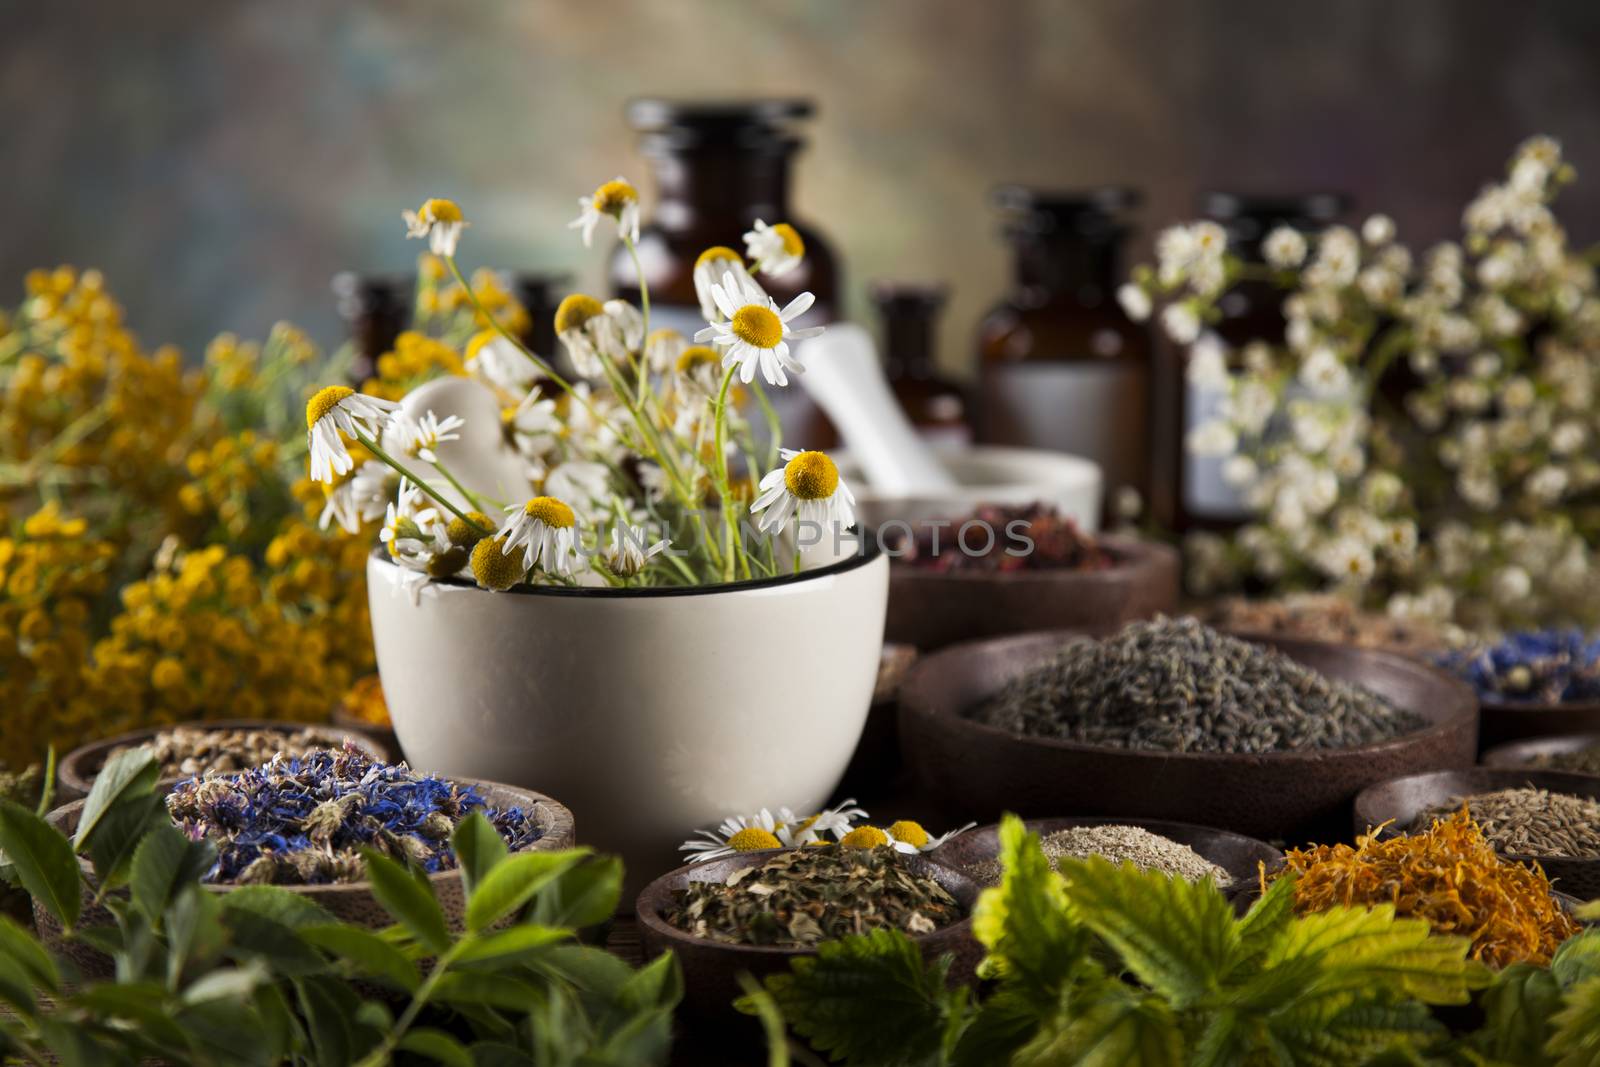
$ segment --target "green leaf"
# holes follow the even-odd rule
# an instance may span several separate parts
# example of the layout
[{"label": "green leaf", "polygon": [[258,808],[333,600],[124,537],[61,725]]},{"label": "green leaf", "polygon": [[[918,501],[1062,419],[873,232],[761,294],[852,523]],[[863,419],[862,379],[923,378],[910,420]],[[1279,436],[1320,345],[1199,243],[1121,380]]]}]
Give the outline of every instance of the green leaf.
[{"label": "green leaf", "polygon": [[1562,943],[1551,960],[1550,971],[1563,989],[1568,989],[1589,978],[1600,977],[1600,929],[1589,928]]},{"label": "green leaf", "polygon": [[491,962],[501,964],[539,953],[547,947],[572,937],[571,931],[530,923],[522,923],[503,930],[478,935],[469,933],[459,944],[453,962],[463,965]]},{"label": "green leaf", "polygon": [[1591,1067],[1600,1061],[1600,979],[1590,978],[1569,989],[1564,997],[1565,1007],[1550,1020],[1554,1030],[1544,1050],[1550,1056],[1555,1067]]},{"label": "green leaf", "polygon": [[960,1035],[950,1059],[951,1067],[989,1067],[993,1064],[1008,1063],[1011,1055],[1030,1041],[1040,1027],[1041,1015],[1030,1001],[1003,988],[987,999]]},{"label": "green leaf", "polygon": [[85,1028],[70,1022],[47,1016],[39,1021],[38,1027],[41,1033],[43,1046],[57,1058],[66,1067],[101,1067],[127,1059],[114,1056],[109,1049],[97,1042]]},{"label": "green leaf", "polygon": [[93,1013],[102,1021],[120,1020],[134,1024],[153,1042],[169,1053],[187,1052],[189,1043],[182,1027],[172,1020],[167,1002],[167,991],[160,982],[107,982],[90,986],[71,996],[69,1003]]},{"label": "green leaf", "polygon": [[483,813],[474,811],[458,824],[452,836],[452,847],[459,863],[464,887],[469,898],[489,871],[507,856],[507,849],[503,839]]},{"label": "green leaf", "polygon": [[79,864],[71,845],[66,838],[33,812],[13,802],[0,800],[0,846],[24,887],[64,928],[70,928],[77,922],[82,902]]},{"label": "green leaf", "polygon": [[216,850],[208,841],[192,841],[174,826],[169,823],[153,829],[140,841],[133,855],[130,876],[132,901],[154,922],[160,920],[180,886],[196,883],[215,860]]},{"label": "green leaf", "polygon": [[1575,918],[1583,922],[1593,922],[1600,921],[1600,898],[1581,905],[1574,911]]},{"label": "green leaf", "polygon": [[417,965],[391,943],[365,929],[347,925],[332,925],[302,927],[297,934],[307,942],[324,949],[355,965],[358,970],[368,976],[388,981],[413,994],[421,983]]},{"label": "green leaf", "polygon": [[103,886],[119,886],[127,877],[136,849],[146,835],[154,829],[171,823],[162,797],[151,794],[127,795],[101,817],[95,831],[80,850],[88,856],[94,868],[97,882]]},{"label": "green leaf", "polygon": [[248,911],[291,929],[332,924],[338,921],[332,914],[304,895],[275,886],[253,885],[231,889],[223,898],[224,912]]},{"label": "green leaf", "polygon": [[8,916],[0,915],[0,956],[11,960],[19,966],[26,975],[30,983],[52,994],[59,992],[61,985],[60,973],[53,959],[30,931]]},{"label": "green leaf", "polygon": [[159,766],[148,747],[123,751],[109,759],[95,779],[81,812],[73,843],[80,850],[96,831],[106,813],[126,799],[152,793],[159,776]]},{"label": "green leaf", "polygon": [[20,1015],[30,1017],[37,1015],[38,1005],[35,994],[35,988],[29,975],[22,965],[10,957],[0,957],[0,1000],[10,1005]]},{"label": "green leaf", "polygon": [[221,904],[215,895],[194,883],[181,889],[163,917],[168,946],[168,984],[176,985],[179,975],[186,971],[192,972],[196,963],[212,960],[220,954],[226,942],[226,937],[221,921]]},{"label": "green leaf", "polygon": [[585,848],[558,852],[525,852],[512,855],[491,869],[477,886],[467,906],[467,928],[474,932],[486,929],[523,906],[549,882],[574,866],[590,853]]},{"label": "green leaf", "polygon": [[619,858],[608,857],[594,857],[564,872],[537,894],[528,916],[531,920],[545,925],[580,929],[604,923],[614,916],[621,896],[623,865]]},{"label": "green leaf", "polygon": [[215,1000],[239,1000],[251,997],[258,986],[271,980],[264,966],[256,964],[239,967],[215,970],[190,983],[182,992],[182,1000],[187,1005],[196,1005]]},{"label": "green leaf", "polygon": [[479,1005],[521,1012],[527,1012],[544,997],[543,990],[529,982],[504,974],[470,971],[452,972],[443,975],[435,985],[432,1000],[442,1003]]},{"label": "green leaf", "polygon": [[1072,916],[1089,928],[1117,953],[1121,963],[1141,982],[1167,1001],[1170,1006],[1181,1011],[1213,996],[1238,957],[1241,948],[1233,910],[1226,898],[1209,882],[1194,883],[1157,872],[1143,872],[1127,861],[1119,867],[1098,856],[1082,860],[1062,860],[1057,866],[1067,883],[1067,897]]},{"label": "green leaf", "polygon": [[990,950],[980,969],[980,976],[1006,978],[1011,988],[1046,1011],[1058,1003],[1062,990],[1086,961],[1088,938],[1086,932],[1069,917],[1065,886],[1042,852],[1037,835],[1028,833],[1021,819],[1009,814],[1002,819],[999,833],[1004,874],[1001,886],[982,892],[973,915],[973,935]]},{"label": "green leaf", "polygon": [[669,952],[664,952],[634,973],[619,990],[618,999],[624,1009],[639,1012],[648,1012],[655,1009],[665,1009],[670,1012],[683,997],[683,977],[676,958]]},{"label": "green leaf", "polygon": [[762,1026],[768,1052],[767,1067],[790,1067],[788,1049],[787,1024],[775,997],[748,973],[741,972],[736,978],[744,994],[735,1002],[740,1011],[756,1017]]},{"label": "green leaf", "polygon": [[[844,1061],[888,1065],[917,1064],[927,1061],[938,1051],[950,1004],[944,989],[948,958],[926,966],[917,945],[899,931],[881,930],[820,944],[816,956],[791,959],[789,973],[769,976],[764,984],[796,1031],[818,1051]],[[739,1001],[740,1010],[753,1011],[757,1006],[749,1000]]]},{"label": "green leaf", "polygon": [[528,1053],[514,1046],[499,1042],[487,1041],[478,1041],[471,1046],[472,1061],[475,1067],[537,1067],[540,1062]]},{"label": "green leaf", "polygon": [[1029,1043],[1014,1053],[1009,1063],[1014,1067],[1174,1067],[1183,1063],[1183,1036],[1170,1009],[1156,997],[1139,995],[1119,983],[1107,983],[1095,991],[1077,1011],[1061,1013]]},{"label": "green leaf", "polygon": [[313,1052],[312,1061],[322,1067],[341,1067],[352,1062],[366,1051],[370,1041],[366,1040],[355,1017],[361,1002],[346,983],[328,978],[305,978],[294,982],[301,1013],[305,1020]]},{"label": "green leaf", "polygon": [[1471,990],[1489,985],[1493,974],[1480,963],[1465,959],[1470,944],[1466,938],[1433,935],[1426,920],[1395,918],[1393,905],[1382,905],[1369,909],[1337,908],[1297,918],[1268,952],[1267,965],[1283,965],[1301,958],[1317,966],[1317,990],[1367,993],[1376,984],[1430,1004],[1460,1004],[1468,1002]]},{"label": "green leaf", "polygon": [[474,1067],[473,1055],[454,1038],[443,1031],[430,1028],[414,1028],[409,1030],[398,1043],[399,1050],[412,1052],[449,1067]]},{"label": "green leaf", "polygon": [[1543,1062],[1541,1052],[1552,1033],[1550,1020],[1562,1007],[1562,989],[1551,971],[1523,963],[1506,967],[1480,998],[1485,1024],[1474,1038],[1474,1046],[1485,1054],[1503,1062],[1539,1064]]},{"label": "green leaf", "polygon": [[424,947],[435,953],[443,953],[449,948],[451,939],[444,916],[430,888],[416,879],[404,868],[395,862],[369,849],[363,849],[362,853],[375,897],[412,935]]},{"label": "green leaf", "polygon": [[633,969],[618,957],[606,951],[588,945],[563,943],[551,946],[527,963],[539,973],[575,987],[578,991],[608,1000],[616,999],[633,974]]}]

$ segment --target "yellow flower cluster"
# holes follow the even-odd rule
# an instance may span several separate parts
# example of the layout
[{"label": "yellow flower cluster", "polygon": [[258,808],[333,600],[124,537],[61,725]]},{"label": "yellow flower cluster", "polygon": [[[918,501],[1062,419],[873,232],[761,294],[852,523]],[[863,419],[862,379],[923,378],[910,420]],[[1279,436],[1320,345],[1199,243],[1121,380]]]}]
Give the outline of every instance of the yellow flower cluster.
[{"label": "yellow flower cluster", "polygon": [[89,697],[81,666],[88,656],[94,609],[110,583],[109,570],[118,552],[113,545],[87,536],[87,524],[82,518],[64,518],[52,502],[21,523],[16,536],[0,538],[0,708],[0,761],[17,769],[37,759],[49,743],[61,744],[89,726],[96,707]]},{"label": "yellow flower cluster", "polygon": [[[471,315],[471,333],[490,328],[492,324],[473,307],[473,303],[459,283],[452,280],[442,259],[425,252],[418,259],[419,284],[416,301],[416,313],[419,323]],[[531,324],[527,311],[512,293],[504,287],[495,271],[479,268],[470,279],[473,294],[481,305],[510,333],[520,336],[526,333]]]},{"label": "yellow flower cluster", "polygon": [[443,375],[463,376],[466,372],[461,356],[450,346],[432,337],[416,331],[405,331],[398,336],[394,350],[379,357],[377,364],[377,377],[363,384],[363,392],[396,402],[419,383]]},{"label": "yellow flower cluster", "polygon": [[277,506],[272,511],[282,514],[281,447],[277,441],[261,439],[253,430],[245,430],[202,445],[189,453],[184,464],[191,480],[178,489],[177,502],[182,515],[174,517],[174,528],[191,534],[184,537],[185,543],[199,543],[215,535],[236,547],[252,543],[262,496],[270,497]]}]

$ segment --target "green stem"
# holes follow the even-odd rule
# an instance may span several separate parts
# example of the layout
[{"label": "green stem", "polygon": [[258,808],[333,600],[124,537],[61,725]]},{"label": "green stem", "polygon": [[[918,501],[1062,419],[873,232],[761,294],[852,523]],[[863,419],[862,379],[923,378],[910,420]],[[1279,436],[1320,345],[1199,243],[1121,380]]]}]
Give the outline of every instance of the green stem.
[{"label": "green stem", "polygon": [[446,953],[439,958],[390,1032],[378,1046],[358,1063],[356,1067],[383,1067],[388,1064],[409,1026],[413,1024],[439,982],[445,975],[455,956],[467,941],[463,940],[455,942]]},{"label": "green stem", "polygon": [[646,358],[646,351],[650,330],[650,319],[651,315],[649,289],[635,243],[630,236],[623,235],[622,240],[631,258],[639,286],[642,321],[643,340],[637,372],[638,376],[638,399],[642,405],[645,394],[648,366]]},{"label": "green stem", "polygon": [[430,464],[437,472],[447,480],[449,484],[459,492],[476,511],[487,513],[489,509],[485,507],[482,500],[458,481],[440,461],[434,460]]},{"label": "green stem", "polygon": [[[714,421],[714,448],[718,483],[717,487],[723,514],[726,555],[724,561],[724,581],[732,581],[735,576],[735,554],[742,555],[737,546],[740,539],[735,536],[732,502],[732,492],[726,459],[727,399],[737,368],[736,364],[725,371],[716,402]],[[747,562],[745,568],[748,573]]]},{"label": "green stem", "polygon": [[483,536],[492,536],[495,531],[483,527],[450,502],[438,494],[420,477],[391,456],[374,441],[357,429],[354,433],[355,438],[378,458],[410,481],[430,497]]}]

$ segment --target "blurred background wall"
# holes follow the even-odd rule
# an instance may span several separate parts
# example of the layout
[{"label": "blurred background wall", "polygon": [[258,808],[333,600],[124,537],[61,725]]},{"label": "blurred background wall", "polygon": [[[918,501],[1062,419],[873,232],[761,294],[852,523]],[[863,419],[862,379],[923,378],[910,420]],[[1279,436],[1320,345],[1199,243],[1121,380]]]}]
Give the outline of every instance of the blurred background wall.
[{"label": "blurred background wall", "polygon": [[1265,191],[1338,188],[1397,217],[1403,236],[1419,243],[1450,235],[1465,201],[1527,134],[1547,131],[1561,139],[1582,177],[1561,210],[1577,241],[1600,238],[1600,13],[1594,0],[1509,4],[1501,0],[1354,0],[1314,5],[1261,0],[688,0],[268,1],[58,0],[14,13],[0,42],[0,291],[12,302],[30,265],[101,266],[146,341],[176,341],[195,359],[207,338],[223,328],[258,337],[278,318],[294,320],[330,344],[341,336],[327,282],[338,269],[407,269],[420,245],[405,242],[398,213],[429,194],[456,197],[474,221],[463,264],[575,269],[586,286],[600,286],[602,252],[586,253],[566,226],[580,194],[619,172],[646,178],[621,108],[630,95],[808,95],[821,109],[796,178],[797,213],[821,224],[843,256],[854,314],[869,278],[943,279],[955,287],[940,361],[966,374],[975,320],[1005,287],[1009,266],[985,192],[1001,179],[1064,187],[1123,180],[1145,188],[1144,247],[1156,226],[1189,215],[1202,187]]}]

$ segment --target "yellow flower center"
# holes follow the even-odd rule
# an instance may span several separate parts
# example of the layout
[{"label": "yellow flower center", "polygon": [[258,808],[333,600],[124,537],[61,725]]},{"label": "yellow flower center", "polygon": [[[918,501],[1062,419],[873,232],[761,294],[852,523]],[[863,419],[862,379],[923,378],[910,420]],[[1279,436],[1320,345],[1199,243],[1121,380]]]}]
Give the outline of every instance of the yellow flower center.
[{"label": "yellow flower center", "polygon": [[705,250],[698,256],[695,264],[696,268],[715,262],[726,262],[732,264],[743,265],[743,258],[737,251],[725,246],[713,246]]},{"label": "yellow flower center", "polygon": [[738,831],[728,839],[728,845],[737,851],[752,851],[782,847],[781,841],[771,832],[763,828],[751,826]]},{"label": "yellow flower center", "polygon": [[771,231],[780,237],[785,253],[792,256],[800,256],[804,254],[804,243],[797,231],[788,223],[780,223],[770,227]]},{"label": "yellow flower center", "polygon": [[543,522],[546,526],[558,528],[569,528],[575,526],[575,515],[570,506],[556,498],[548,496],[540,496],[527,501],[524,511],[530,517]]},{"label": "yellow flower center", "polygon": [[562,300],[557,310],[555,318],[556,333],[561,334],[580,329],[590,320],[604,313],[603,305],[598,300],[584,294],[571,294]]},{"label": "yellow flower center", "polygon": [[839,477],[836,466],[828,456],[819,451],[805,451],[798,454],[786,464],[784,475],[786,486],[791,495],[802,500],[820,500],[830,498],[838,487]]},{"label": "yellow flower center", "polygon": [[888,837],[883,830],[870,826],[862,826],[848,832],[839,842],[841,846],[852,848],[869,848],[883,846],[888,844]]},{"label": "yellow flower center", "polygon": [[309,399],[306,409],[306,421],[308,430],[312,428],[343,400],[354,394],[354,390],[344,386],[329,386],[322,389]]},{"label": "yellow flower center", "polygon": [[457,223],[462,222],[464,217],[458,205],[449,199],[437,198],[430,198],[424,202],[418,214],[423,221],[433,223]]},{"label": "yellow flower center", "polygon": [[907,820],[901,820],[893,823],[890,827],[888,833],[898,841],[906,843],[920,849],[926,846],[931,838],[925,829],[918,822]]},{"label": "yellow flower center", "polygon": [[593,206],[599,212],[613,216],[619,216],[624,208],[638,201],[638,192],[628,181],[617,179],[603,184],[596,189],[593,198]]},{"label": "yellow flower center", "polygon": [[680,374],[688,374],[699,366],[708,365],[714,366],[720,364],[720,357],[714,349],[703,345],[696,345],[686,348],[680,355],[676,364],[676,371]]},{"label": "yellow flower center", "polygon": [[447,527],[447,537],[452,545],[461,548],[473,548],[484,535],[479,530],[494,530],[494,523],[488,516],[476,511],[471,511],[467,513],[470,523],[459,517],[452,518]]},{"label": "yellow flower center", "polygon": [[731,324],[732,331],[738,338],[755,347],[765,349],[775,348],[783,339],[783,325],[779,315],[768,307],[750,304],[737,309]]},{"label": "yellow flower center", "polygon": [[503,551],[506,539],[501,537],[481,539],[472,552],[470,559],[472,573],[480,585],[491,590],[502,591],[510,588],[519,582],[524,574],[523,557],[519,552],[507,556]]}]

